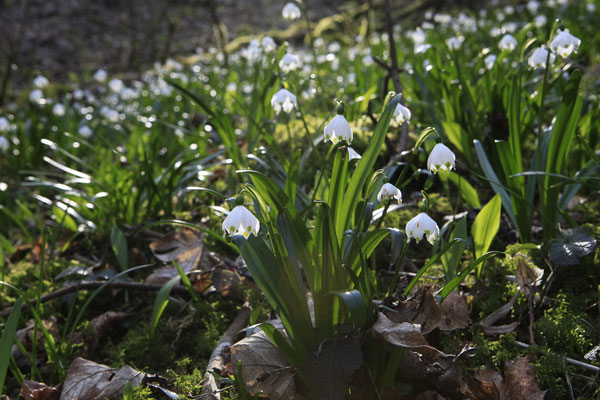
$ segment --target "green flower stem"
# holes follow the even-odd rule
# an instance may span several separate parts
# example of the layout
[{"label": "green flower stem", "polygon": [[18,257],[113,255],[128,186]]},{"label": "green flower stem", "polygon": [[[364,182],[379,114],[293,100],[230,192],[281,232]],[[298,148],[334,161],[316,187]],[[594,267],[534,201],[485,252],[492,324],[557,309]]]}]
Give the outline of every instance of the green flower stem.
[{"label": "green flower stem", "polygon": [[397,285],[398,280],[400,272],[400,270],[408,248],[409,242],[405,242],[403,247],[399,258],[396,263],[396,268],[391,282],[387,292],[387,297],[392,296]]}]

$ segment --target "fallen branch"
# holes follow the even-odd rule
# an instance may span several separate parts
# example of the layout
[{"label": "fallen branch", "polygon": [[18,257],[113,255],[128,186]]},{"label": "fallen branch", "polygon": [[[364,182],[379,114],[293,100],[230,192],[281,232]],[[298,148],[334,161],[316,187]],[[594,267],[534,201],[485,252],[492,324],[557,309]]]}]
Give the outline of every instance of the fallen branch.
[{"label": "fallen branch", "polygon": [[[563,357],[563,360],[568,363],[577,366],[584,368],[597,373],[600,372],[600,367],[595,366],[584,362],[567,357]],[[542,354],[548,354],[543,350],[519,341],[515,341],[516,345],[523,348],[528,349],[532,347]],[[548,352],[549,354],[553,352]]]},{"label": "fallen branch", "polygon": [[[148,284],[136,282],[115,281],[111,282],[101,281],[86,281],[78,284],[67,286],[42,296],[39,301],[42,303],[55,299],[80,290],[89,290],[96,289],[106,284],[106,289],[126,289],[148,291],[158,291],[165,285],[159,284]],[[181,285],[177,285],[172,288],[171,293],[182,294],[188,294],[187,289]],[[9,315],[13,307],[11,306],[0,312],[0,316],[5,317]],[[32,306],[37,305],[37,300],[32,300],[28,302]],[[22,303],[22,309],[26,307],[26,303]]]},{"label": "fallen branch", "polygon": [[215,348],[211,354],[202,384],[203,388],[200,398],[205,400],[212,399],[220,399],[219,388],[215,376],[210,372],[215,371],[217,374],[225,369],[226,361],[224,355],[232,344],[239,332],[245,327],[251,311],[250,307],[245,303],[234,319],[229,327],[218,342]]}]

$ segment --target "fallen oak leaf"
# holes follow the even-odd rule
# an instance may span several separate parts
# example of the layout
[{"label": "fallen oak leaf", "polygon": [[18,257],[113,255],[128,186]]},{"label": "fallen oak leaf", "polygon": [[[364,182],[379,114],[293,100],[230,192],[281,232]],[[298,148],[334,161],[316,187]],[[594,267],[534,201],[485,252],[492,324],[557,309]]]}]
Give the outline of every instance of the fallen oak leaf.
[{"label": "fallen oak leaf", "polygon": [[[186,273],[199,268],[204,254],[204,233],[199,231],[186,228],[168,234],[164,237],[156,241],[152,242],[149,246],[155,257],[162,262],[169,263],[175,260],[180,268]],[[173,277],[178,275],[178,270],[171,265],[166,267],[158,268],[146,279],[146,283],[164,283]]]},{"label": "fallen oak leaf", "polygon": [[464,297],[454,290],[442,301],[441,307],[442,315],[438,328],[443,331],[451,331],[457,329],[463,329],[468,327],[471,322],[467,305]]},{"label": "fallen oak leaf", "polygon": [[377,320],[372,328],[373,332],[387,342],[396,346],[417,352],[429,358],[443,357],[448,355],[429,345],[421,331],[420,325],[407,322],[397,323],[392,321],[382,312],[378,312]]},{"label": "fallen oak leaf", "polygon": [[69,366],[61,395],[60,400],[103,400],[107,398],[110,400],[116,400],[121,398],[123,386],[128,381],[135,387],[142,381],[146,374],[136,370],[127,365],[123,366],[119,370],[78,357]]},{"label": "fallen oak leaf", "polygon": [[486,366],[485,368],[476,372],[473,377],[467,378],[462,381],[461,384],[460,392],[463,398],[471,400],[511,400],[503,378],[498,371]]},{"label": "fallen oak leaf", "polygon": [[27,380],[25,380],[21,388],[20,393],[24,400],[59,400],[61,391],[60,388],[49,386],[43,383]]},{"label": "fallen oak leaf", "polygon": [[506,316],[511,310],[513,306],[517,300],[520,293],[520,291],[513,296],[509,302],[502,306],[497,310],[493,312],[484,319],[479,324],[485,334],[490,336],[502,334],[505,334],[512,331],[517,328],[520,323],[519,320],[506,325],[496,326],[492,325]]},{"label": "fallen oak leaf", "polygon": [[512,400],[540,400],[544,398],[546,391],[540,391],[535,372],[535,368],[531,365],[528,357],[517,357],[514,361],[507,360],[505,364],[505,381]]}]

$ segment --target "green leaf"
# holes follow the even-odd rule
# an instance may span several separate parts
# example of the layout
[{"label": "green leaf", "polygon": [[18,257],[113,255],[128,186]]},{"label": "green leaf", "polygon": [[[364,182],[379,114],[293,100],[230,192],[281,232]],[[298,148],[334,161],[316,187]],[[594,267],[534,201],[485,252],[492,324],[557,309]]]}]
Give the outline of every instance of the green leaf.
[{"label": "green leaf", "polygon": [[128,257],[127,242],[123,232],[119,229],[117,225],[113,225],[111,233],[111,242],[112,248],[117,257],[117,259],[122,270],[126,270],[128,267]]},{"label": "green leaf", "polygon": [[485,253],[486,253],[498,231],[500,225],[501,203],[501,199],[499,194],[497,194],[483,207],[477,216],[471,228],[471,232],[473,239],[475,258],[478,258]]},{"label": "green leaf", "polygon": [[372,170],[379,155],[382,145],[387,134],[388,128],[394,111],[400,99],[400,96],[396,96],[389,102],[380,118],[373,134],[369,141],[367,148],[364,152],[355,169],[349,182],[340,211],[336,215],[335,225],[337,234],[341,237],[352,221],[355,209],[361,197],[361,193],[365,184],[372,173]]},{"label": "green leaf", "polygon": [[[464,242],[454,246],[441,256],[441,260],[444,270],[446,281],[450,280],[456,276],[463,252],[466,246]],[[467,240],[467,229],[466,216],[459,219],[456,223],[448,240],[451,241],[456,238]]]},{"label": "green leaf", "polygon": [[355,327],[363,327],[367,320],[367,314],[368,310],[363,297],[358,290],[354,290],[350,291],[341,291],[332,293],[341,299],[348,310],[351,318],[354,323]]},{"label": "green leaf", "polygon": [[12,310],[5,324],[0,341],[0,393],[4,393],[3,387],[7,372],[12,346],[16,336],[16,332],[21,312],[21,306],[23,301],[22,297],[19,297],[13,306]]},{"label": "green leaf", "polygon": [[502,204],[506,212],[515,226],[519,226],[513,210],[513,204],[510,196],[500,182],[489,161],[481,143],[477,140],[473,141],[479,161],[481,167],[488,181],[496,193],[500,195],[502,200]]},{"label": "green leaf", "polygon": [[133,400],[133,387],[130,381],[126,381],[123,387],[123,400]]},{"label": "green leaf", "polygon": [[472,261],[466,269],[453,279],[445,285],[441,292],[437,293],[443,298],[444,298],[462,282],[471,271],[478,266],[490,258],[497,255],[505,254],[504,252],[496,251],[490,251],[477,258],[476,260]]},{"label": "green leaf", "polygon": [[450,181],[459,189],[461,196],[471,207],[480,209],[481,205],[477,190],[463,177],[459,175],[452,171],[448,172],[450,173],[444,174],[438,174],[440,177],[447,176]]},{"label": "green leaf", "polygon": [[160,318],[169,301],[170,293],[172,289],[180,280],[180,276],[175,276],[169,280],[158,292],[155,299],[152,315],[150,325],[150,335],[153,337]]}]

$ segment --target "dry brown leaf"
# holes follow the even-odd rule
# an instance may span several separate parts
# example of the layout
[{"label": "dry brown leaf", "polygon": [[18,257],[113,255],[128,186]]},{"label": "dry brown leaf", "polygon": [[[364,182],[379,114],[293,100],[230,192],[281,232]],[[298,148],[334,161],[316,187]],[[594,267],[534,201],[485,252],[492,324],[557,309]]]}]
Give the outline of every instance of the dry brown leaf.
[{"label": "dry brown leaf", "polygon": [[386,311],[385,314],[390,320],[397,323],[408,322],[420,325],[423,334],[427,334],[436,329],[441,321],[442,313],[440,306],[434,297],[430,287],[422,286],[412,298],[399,302],[398,305],[393,307],[394,311]]},{"label": "dry brown leaf", "polygon": [[296,394],[293,369],[263,331],[258,331],[250,336],[232,345],[230,349],[232,367],[237,365],[240,360],[242,363],[243,379],[250,393],[263,393],[273,400],[292,400],[296,398]]},{"label": "dry brown leaf", "polygon": [[508,360],[505,364],[505,382],[511,397],[511,400],[540,400],[544,398],[546,391],[540,391],[538,385],[534,367],[531,365],[528,357],[518,357],[512,361]]},{"label": "dry brown leaf", "polygon": [[526,260],[527,256],[521,254],[517,254],[518,260],[517,265],[516,276],[517,284],[520,290],[523,290],[526,295],[529,295],[531,292],[531,286],[539,286],[543,277],[544,273],[543,269],[538,268],[532,263],[528,263]]},{"label": "dry brown leaf", "polygon": [[487,317],[479,323],[484,333],[491,336],[494,335],[505,334],[514,330],[519,325],[519,321],[513,322],[509,324],[498,326],[492,325],[506,316],[510,312],[520,293],[519,292],[513,296],[510,301],[501,307],[497,310],[493,312]]},{"label": "dry brown leaf", "polygon": [[495,370],[486,366],[483,370],[476,372],[474,376],[463,380],[460,391],[463,398],[473,400],[510,400],[507,388],[501,375]]},{"label": "dry brown leaf", "polygon": [[110,400],[116,400],[121,398],[124,384],[129,380],[134,387],[141,383],[145,375],[144,373],[136,370],[127,365],[120,368],[119,370],[81,358],[76,358],[71,364],[68,369],[66,378],[63,384],[63,388],[60,400],[103,400],[107,398]]},{"label": "dry brown leaf", "polygon": [[420,353],[430,358],[433,358],[446,355],[437,349],[429,345],[422,333],[419,325],[406,322],[398,323],[391,321],[383,312],[378,312],[378,317],[376,322],[372,328],[374,333],[381,338],[391,344]]},{"label": "dry brown leaf", "polygon": [[[169,263],[175,260],[181,269],[187,273],[195,269],[199,269],[204,252],[204,233],[197,230],[184,228],[179,231],[172,232],[161,239],[151,243],[149,246],[156,258],[163,262]],[[150,283],[157,284],[166,282],[173,277],[178,275],[177,269],[173,265],[156,269],[146,280],[146,283]]]},{"label": "dry brown leaf", "polygon": [[130,313],[112,311],[108,311],[90,320],[89,329],[90,334],[87,336],[86,345],[86,351],[91,351],[95,349],[100,341],[122,320],[130,316]]},{"label": "dry brown leaf", "polygon": [[46,384],[28,380],[24,380],[20,393],[24,400],[60,400],[60,389],[54,387],[48,386]]},{"label": "dry brown leaf", "polygon": [[[31,352],[33,344],[34,329],[35,324],[33,319],[29,320],[25,328],[19,329],[16,333],[16,338],[23,346],[27,352]],[[29,357],[22,353],[16,343],[12,345],[11,352],[17,364],[21,368],[30,367],[30,361]],[[56,317],[52,316],[46,320],[42,320],[43,325],[53,338],[56,341],[59,335]],[[37,349],[38,353],[45,354],[44,347],[45,341],[45,337],[41,328],[42,327],[38,327],[37,338]]]},{"label": "dry brown leaf", "polygon": [[468,327],[470,323],[469,311],[465,300],[462,295],[455,291],[452,291],[443,301],[441,305],[442,317],[438,328],[443,331],[451,331],[457,329],[463,329]]}]

